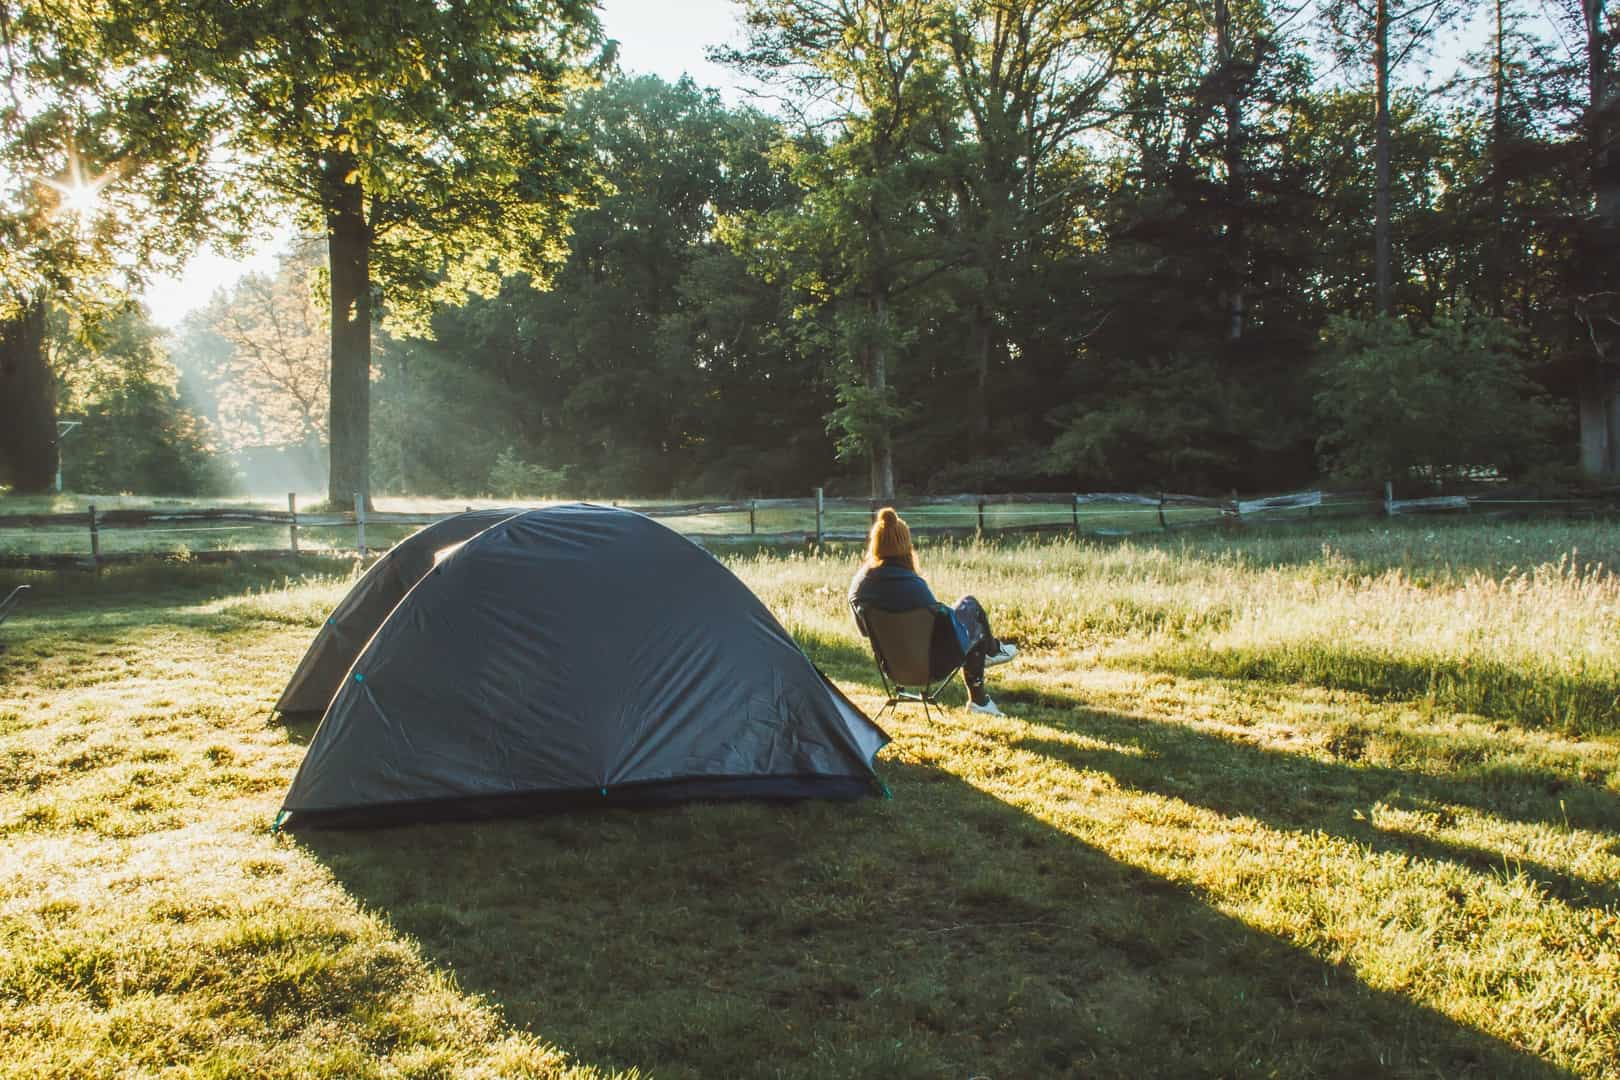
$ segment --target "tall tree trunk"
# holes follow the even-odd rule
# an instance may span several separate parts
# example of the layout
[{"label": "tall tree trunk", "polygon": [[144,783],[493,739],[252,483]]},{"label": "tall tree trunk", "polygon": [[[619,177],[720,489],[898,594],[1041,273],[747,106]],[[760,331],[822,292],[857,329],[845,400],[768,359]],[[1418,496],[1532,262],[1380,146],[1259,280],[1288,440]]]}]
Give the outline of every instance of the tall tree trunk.
[{"label": "tall tree trunk", "polygon": [[45,305],[40,299],[29,302],[17,316],[0,322],[0,482],[9,482],[17,493],[42,493],[53,489],[58,460],[55,387],[45,352]]},{"label": "tall tree trunk", "polygon": [[1613,471],[1615,432],[1613,425],[1614,409],[1609,407],[1614,398],[1613,387],[1595,375],[1581,388],[1578,406],[1580,429],[1581,470],[1592,478],[1601,477]]},{"label": "tall tree trunk", "polygon": [[1228,0],[1215,0],[1215,22],[1218,58],[1223,68],[1227,85],[1224,106],[1227,127],[1223,150],[1227,173],[1227,199],[1226,274],[1225,293],[1228,318],[1226,337],[1229,342],[1241,341],[1245,326],[1248,265],[1246,217],[1249,198],[1244,152],[1244,137],[1241,93],[1234,68],[1235,48],[1231,31]]},{"label": "tall tree trunk", "polygon": [[1588,40],[1589,87],[1591,108],[1588,123],[1588,137],[1591,150],[1593,182],[1598,225],[1605,233],[1604,240],[1611,245],[1617,242],[1616,231],[1620,229],[1620,76],[1615,63],[1620,44],[1607,29],[1606,0],[1582,0]]},{"label": "tall tree trunk", "polygon": [[970,449],[975,459],[980,458],[989,452],[990,411],[988,398],[991,363],[994,345],[992,314],[986,304],[974,304],[970,312],[971,324],[970,344],[976,390],[969,421]]},{"label": "tall tree trunk", "polygon": [[321,472],[329,470],[330,466],[323,453],[319,433],[312,425],[306,424],[301,443],[303,467],[298,470],[301,476],[317,482]]},{"label": "tall tree trunk", "polygon": [[1504,310],[1508,231],[1505,219],[1506,215],[1505,143],[1506,139],[1505,92],[1506,79],[1505,0],[1495,0],[1495,37],[1492,69],[1493,87],[1492,127],[1490,156],[1491,236],[1486,286],[1488,302],[1493,315],[1501,316]]},{"label": "tall tree trunk", "polygon": [[363,189],[355,171],[356,163],[351,155],[333,154],[324,167],[323,199],[327,225],[331,303],[330,439],[328,499],[335,505],[346,506],[357,493],[370,505],[369,468],[370,359],[371,331],[371,285],[369,273],[370,228],[365,218]]},{"label": "tall tree trunk", "polygon": [[968,426],[970,451],[975,459],[990,453],[991,408],[990,393],[991,370],[996,348],[995,314],[1002,297],[1009,295],[1007,276],[1011,273],[1009,239],[1019,231],[1021,214],[1015,181],[1018,165],[997,152],[987,159],[986,166],[990,174],[981,189],[984,201],[979,234],[972,239],[978,249],[976,262],[984,275],[984,291],[970,309],[970,346],[975,389]]},{"label": "tall tree trunk", "polygon": [[1592,350],[1591,374],[1582,391],[1579,408],[1583,470],[1592,475],[1620,474],[1620,269],[1615,265],[1620,256],[1620,129],[1620,79],[1614,69],[1617,44],[1606,32],[1605,0],[1581,0],[1586,33],[1589,86],[1587,136],[1593,194],[1593,220],[1584,240],[1586,276],[1591,292],[1581,305],[1581,314]]},{"label": "tall tree trunk", "polygon": [[[416,492],[414,449],[418,438],[415,426],[409,423],[399,423],[398,428],[398,481],[400,493],[407,494]],[[398,357],[396,368],[400,385],[395,389],[396,400],[408,404],[413,401],[410,358],[405,353]],[[539,439],[525,430],[525,442],[530,445],[539,445]]]},{"label": "tall tree trunk", "polygon": [[[887,423],[873,437],[870,452],[871,482],[871,496],[877,499],[892,500],[895,492],[892,433]],[[887,388],[886,317],[886,299],[880,291],[875,296],[872,303],[875,331],[869,346],[870,361],[868,370],[869,386],[881,399]]]},{"label": "tall tree trunk", "polygon": [[1375,68],[1376,74],[1375,151],[1375,254],[1376,308],[1380,317],[1391,314],[1392,269],[1390,208],[1391,184],[1389,93],[1390,66],[1388,46],[1389,26],[1388,0],[1377,0],[1375,16]]}]

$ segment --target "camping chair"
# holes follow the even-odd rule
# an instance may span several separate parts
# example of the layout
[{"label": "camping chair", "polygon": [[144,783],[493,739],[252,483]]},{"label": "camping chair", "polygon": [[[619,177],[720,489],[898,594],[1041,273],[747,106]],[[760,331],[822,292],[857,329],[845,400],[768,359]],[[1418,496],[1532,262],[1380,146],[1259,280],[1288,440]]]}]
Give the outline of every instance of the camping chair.
[{"label": "camping chair", "polygon": [[940,705],[939,696],[960,669],[965,658],[957,642],[954,626],[949,610],[942,606],[918,608],[903,612],[890,612],[852,602],[851,607],[858,626],[867,637],[888,698],[875,719],[904,702],[921,702],[927,719],[932,719],[931,706]]},{"label": "camping chair", "polygon": [[[31,587],[27,585],[21,585],[14,588],[0,603],[0,624],[4,623],[9,614],[19,601],[24,593]],[[4,643],[0,641],[0,650],[4,650]]]}]

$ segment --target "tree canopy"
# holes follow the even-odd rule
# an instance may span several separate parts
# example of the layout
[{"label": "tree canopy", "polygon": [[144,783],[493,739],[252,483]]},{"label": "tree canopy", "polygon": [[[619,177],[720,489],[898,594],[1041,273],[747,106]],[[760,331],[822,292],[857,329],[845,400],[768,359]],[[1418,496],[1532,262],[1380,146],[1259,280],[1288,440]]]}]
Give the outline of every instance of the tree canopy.
[{"label": "tree canopy", "polygon": [[200,99],[216,103],[220,147],[233,159],[231,186],[292,210],[298,226],[327,240],[330,319],[329,494],[337,501],[369,493],[370,390],[374,309],[380,304],[396,324],[422,331],[433,306],[495,291],[504,277],[519,272],[541,281],[565,255],[569,217],[591,188],[585,155],[558,125],[565,91],[581,83],[586,66],[599,59],[600,34],[594,12],[586,0],[481,0],[472,4],[413,0],[383,4],[240,4],[206,1],[171,5],[127,4],[129,33],[139,47],[198,71],[205,85]]},{"label": "tree canopy", "polygon": [[[1469,8],[1442,0],[1323,0],[1316,23],[1274,0],[846,0],[744,0],[742,37],[716,55],[758,82],[760,109],[693,85],[613,74],[588,6],[510,1],[343,9],[311,3],[250,10],[205,0],[151,9],[95,4],[106,28],[84,55],[164,58],[186,132],[207,133],[215,204],[239,207],[243,193],[294,208],[306,233],[327,243],[325,266],[299,271],[330,299],[326,326],[303,329],[297,384],[256,364],[291,323],[265,323],[249,289],[216,304],[206,334],[188,336],[233,404],[210,413],[222,445],[327,444],[333,498],[372,490],[630,495],[1037,489],[1277,490],[1325,477],[1417,485],[1620,473],[1616,131],[1620,26],[1608,0],[1567,0],[1552,13],[1520,0]],[[1469,18],[1476,48],[1426,82],[1415,62],[1440,26],[1458,34]],[[264,278],[264,310],[291,315],[311,288]],[[107,116],[126,108],[135,77],[108,87]],[[59,209],[39,237],[69,234]],[[323,377],[330,386],[323,412],[308,392]],[[329,371],[307,357],[324,333]],[[121,259],[144,260],[134,232]],[[372,307],[388,316],[374,341]]]},{"label": "tree canopy", "polygon": [[[42,490],[52,481],[57,461],[54,385],[46,360],[47,305],[63,306],[76,314],[113,313],[155,273],[176,268],[199,243],[211,237],[228,245],[241,235],[246,205],[235,200],[211,153],[219,118],[195,68],[137,40],[147,12],[100,4],[59,4],[35,0],[0,0],[0,480],[23,490]],[[64,325],[90,325],[93,321],[71,320]]]}]

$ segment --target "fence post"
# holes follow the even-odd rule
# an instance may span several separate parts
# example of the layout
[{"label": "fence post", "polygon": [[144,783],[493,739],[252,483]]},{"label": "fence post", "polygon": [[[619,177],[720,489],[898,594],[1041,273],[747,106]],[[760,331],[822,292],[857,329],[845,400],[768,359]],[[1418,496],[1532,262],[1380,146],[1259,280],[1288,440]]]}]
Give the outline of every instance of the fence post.
[{"label": "fence post", "polygon": [[1384,511],[1386,516],[1393,516],[1393,489],[1392,482],[1386,481],[1384,485]]},{"label": "fence post", "polygon": [[297,511],[295,493],[288,492],[288,509],[290,517],[289,534],[291,555],[295,558],[299,556],[299,544]]},{"label": "fence post", "polygon": [[95,504],[89,504],[88,508],[92,566],[99,570],[100,552],[99,531]]},{"label": "fence post", "polygon": [[1071,500],[1071,511],[1074,533],[1077,542],[1080,537],[1080,528],[1078,507],[1080,502],[1080,493],[1073,493]]},{"label": "fence post", "polygon": [[360,558],[364,559],[367,554],[365,531],[365,522],[366,524],[364,497],[359,493],[354,493],[354,500],[355,514],[357,529],[357,544]]},{"label": "fence post", "polygon": [[1157,508],[1157,517],[1162,529],[1168,531],[1168,526],[1164,510],[1165,502],[1165,494],[1161,491],[1161,496]]},{"label": "fence post", "polygon": [[757,500],[751,499],[749,503],[749,529],[750,535],[756,535],[756,508]]},{"label": "fence post", "polygon": [[976,539],[982,539],[985,528],[984,520],[985,502],[984,496],[980,495],[977,499],[977,514]]},{"label": "fence post", "polygon": [[815,511],[815,541],[818,547],[823,543],[824,529],[823,525],[824,517],[824,491],[823,487],[816,487],[815,492],[815,500],[816,504]]}]

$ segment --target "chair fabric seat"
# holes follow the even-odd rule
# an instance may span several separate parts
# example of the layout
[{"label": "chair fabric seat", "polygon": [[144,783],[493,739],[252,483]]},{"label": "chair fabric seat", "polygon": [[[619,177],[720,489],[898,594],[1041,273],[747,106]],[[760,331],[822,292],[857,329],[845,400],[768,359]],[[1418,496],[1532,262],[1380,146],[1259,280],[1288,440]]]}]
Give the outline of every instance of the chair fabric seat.
[{"label": "chair fabric seat", "polygon": [[884,710],[908,701],[921,702],[926,712],[962,665],[965,656],[957,640],[955,624],[949,610],[938,606],[891,612],[854,602],[852,608],[858,625],[867,636],[888,697]]}]

